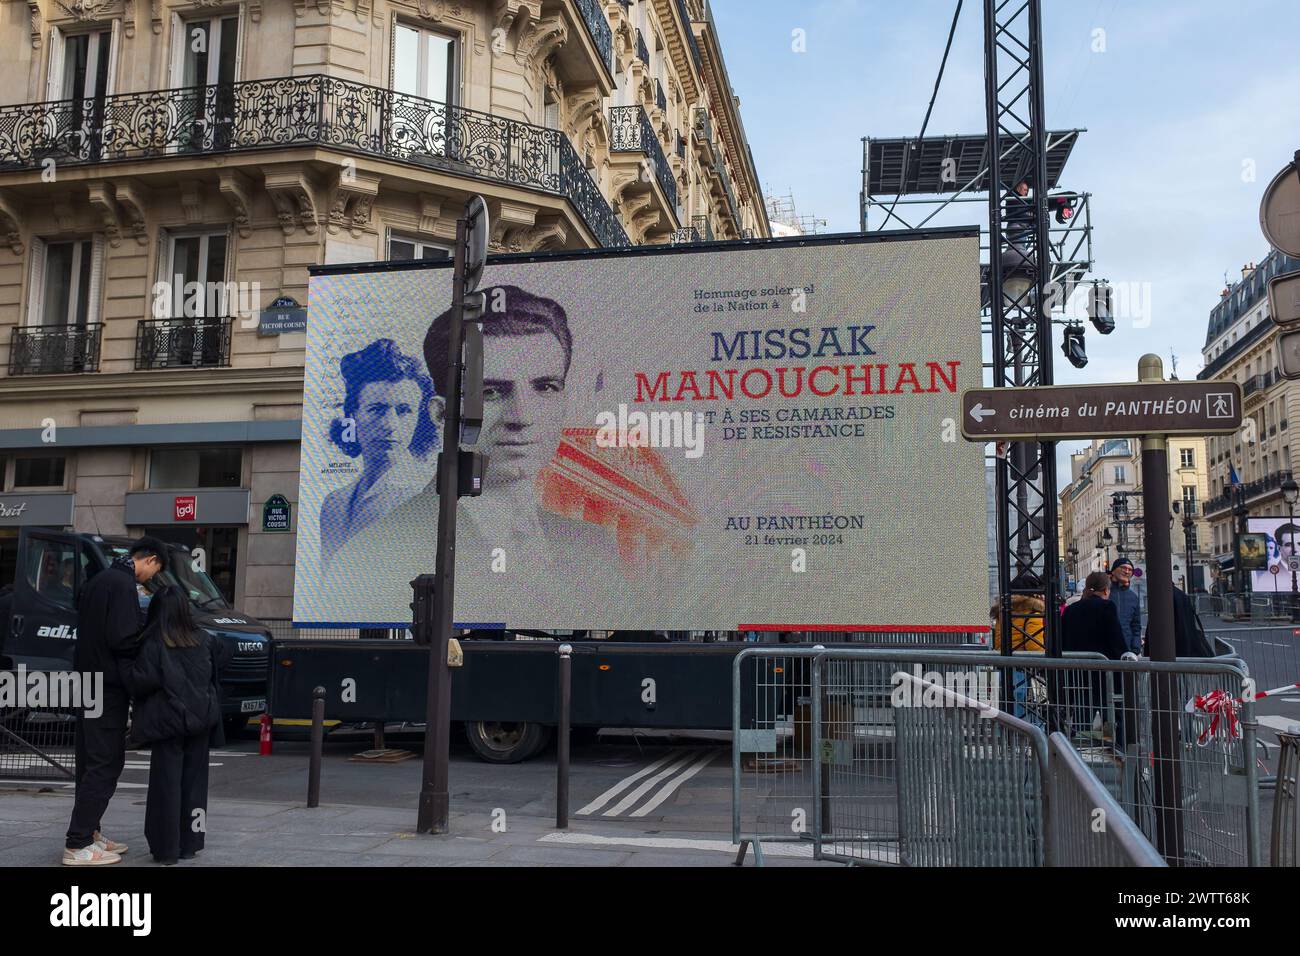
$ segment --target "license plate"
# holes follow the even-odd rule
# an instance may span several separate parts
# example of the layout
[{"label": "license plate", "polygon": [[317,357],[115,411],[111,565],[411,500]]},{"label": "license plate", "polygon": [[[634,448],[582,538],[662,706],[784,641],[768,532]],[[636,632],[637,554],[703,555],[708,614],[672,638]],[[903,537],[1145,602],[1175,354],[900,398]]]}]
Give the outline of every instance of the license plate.
[{"label": "license plate", "polygon": [[266,699],[242,700],[240,707],[241,713],[259,713],[265,711],[266,707]]}]

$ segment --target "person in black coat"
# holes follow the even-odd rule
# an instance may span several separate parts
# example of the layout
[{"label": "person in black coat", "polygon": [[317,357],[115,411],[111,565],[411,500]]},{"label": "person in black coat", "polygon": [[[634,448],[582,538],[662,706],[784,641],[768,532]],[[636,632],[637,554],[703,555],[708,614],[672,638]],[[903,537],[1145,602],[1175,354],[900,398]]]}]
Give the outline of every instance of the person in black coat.
[{"label": "person in black coat", "polygon": [[[1173,589],[1173,612],[1175,647],[1175,657],[1179,659],[1188,658],[1206,658],[1213,657],[1215,652],[1212,644],[1206,635],[1193,601],[1187,593],[1175,585]],[[1144,653],[1150,656],[1149,643],[1149,624],[1143,640]]]},{"label": "person in black coat", "polygon": [[150,769],[145,818],[145,835],[155,861],[166,864],[194,857],[205,844],[209,746],[222,744],[219,675],[221,664],[218,642],[194,624],[187,595],[177,586],[169,586],[154,596],[137,658],[123,666],[122,676],[136,703],[129,738],[133,745],[151,747]]},{"label": "person in black coat", "polygon": [[[1111,660],[1119,660],[1128,650],[1116,605],[1109,600],[1111,580],[1105,571],[1093,571],[1087,577],[1080,601],[1066,607],[1061,622],[1061,645],[1064,652],[1098,652]],[[1087,681],[1069,680],[1069,684],[1078,685],[1069,689],[1072,704],[1069,716],[1076,729],[1085,729],[1091,725],[1092,714],[1105,711],[1107,682],[1105,673],[1092,672]],[[1133,725],[1117,712],[1117,737],[1124,739],[1123,727]]]},{"label": "person in black coat", "polygon": [[134,542],[127,556],[120,558],[82,585],[78,602],[78,625],[73,662],[75,672],[103,674],[103,710],[98,717],[77,716],[75,735],[75,801],[66,837],[63,862],[68,865],[104,865],[118,862],[128,847],[103,837],[99,827],[125,764],[125,736],[130,698],[119,677],[119,662],[133,653],[141,629],[140,602],[136,585],[143,585],[166,566],[166,548],[158,539],[146,537]]}]

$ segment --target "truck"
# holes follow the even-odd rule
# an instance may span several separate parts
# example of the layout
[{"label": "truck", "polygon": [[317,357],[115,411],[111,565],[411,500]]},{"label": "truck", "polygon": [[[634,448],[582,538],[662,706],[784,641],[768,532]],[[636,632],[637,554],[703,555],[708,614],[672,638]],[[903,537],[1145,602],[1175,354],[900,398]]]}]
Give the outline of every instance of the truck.
[{"label": "truck", "polygon": [[[11,669],[21,664],[29,670],[71,670],[78,625],[76,606],[81,587],[93,576],[107,568],[113,560],[128,553],[134,538],[29,526],[20,531],[14,579],[0,586],[0,669]],[[227,662],[221,676],[223,718],[230,730],[243,726],[249,717],[266,711],[271,631],[258,620],[231,606],[206,572],[197,568],[188,547],[171,543],[167,570],[155,576],[146,587],[139,587],[142,614],[154,592],[167,585],[178,585],[188,594],[196,624],[227,646]]]}]

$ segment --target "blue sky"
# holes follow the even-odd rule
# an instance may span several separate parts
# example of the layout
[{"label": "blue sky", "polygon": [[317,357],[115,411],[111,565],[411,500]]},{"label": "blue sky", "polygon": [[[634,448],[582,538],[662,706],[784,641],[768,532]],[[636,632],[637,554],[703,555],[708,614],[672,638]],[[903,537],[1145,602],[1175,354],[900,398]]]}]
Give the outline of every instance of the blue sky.
[{"label": "blue sky", "polygon": [[[1075,371],[1054,346],[1056,380],[1061,384],[1133,380],[1139,355],[1156,351],[1169,369],[1171,348],[1177,353],[1179,378],[1192,378],[1199,369],[1209,310],[1217,302],[1226,272],[1239,278],[1242,264],[1263,259],[1269,250],[1257,223],[1261,192],[1300,145],[1300,4],[1293,0],[1238,0],[1231,4],[1201,0],[1044,0],[1046,115],[1049,128],[1087,128],[1064,171],[1061,187],[1093,193],[1095,278],[1150,284],[1150,325],[1122,320],[1111,336],[1087,335],[1089,366]],[[712,0],[713,13],[762,183],[768,192],[791,193],[800,212],[828,220],[827,232],[857,230],[862,137],[914,136],[919,133],[956,0],[827,0],[799,4],[774,0]],[[982,1],[966,0],[928,133],[978,133],[984,129]],[[807,52],[792,51],[792,30],[804,30]],[[973,206],[949,222],[970,221],[980,206]],[[1104,52],[1093,52],[1097,30],[1104,30]]]}]

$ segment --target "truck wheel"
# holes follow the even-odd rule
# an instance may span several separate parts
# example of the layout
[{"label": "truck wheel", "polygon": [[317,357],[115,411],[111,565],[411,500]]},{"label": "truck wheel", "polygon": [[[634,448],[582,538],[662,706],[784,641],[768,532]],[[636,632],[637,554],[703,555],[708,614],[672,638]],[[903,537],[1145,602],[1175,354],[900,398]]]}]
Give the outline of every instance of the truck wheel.
[{"label": "truck wheel", "polygon": [[524,761],[535,755],[545,747],[551,736],[551,728],[537,723],[525,722],[514,723],[487,721],[468,721],[465,725],[468,743],[478,757],[486,762],[506,764]]}]

